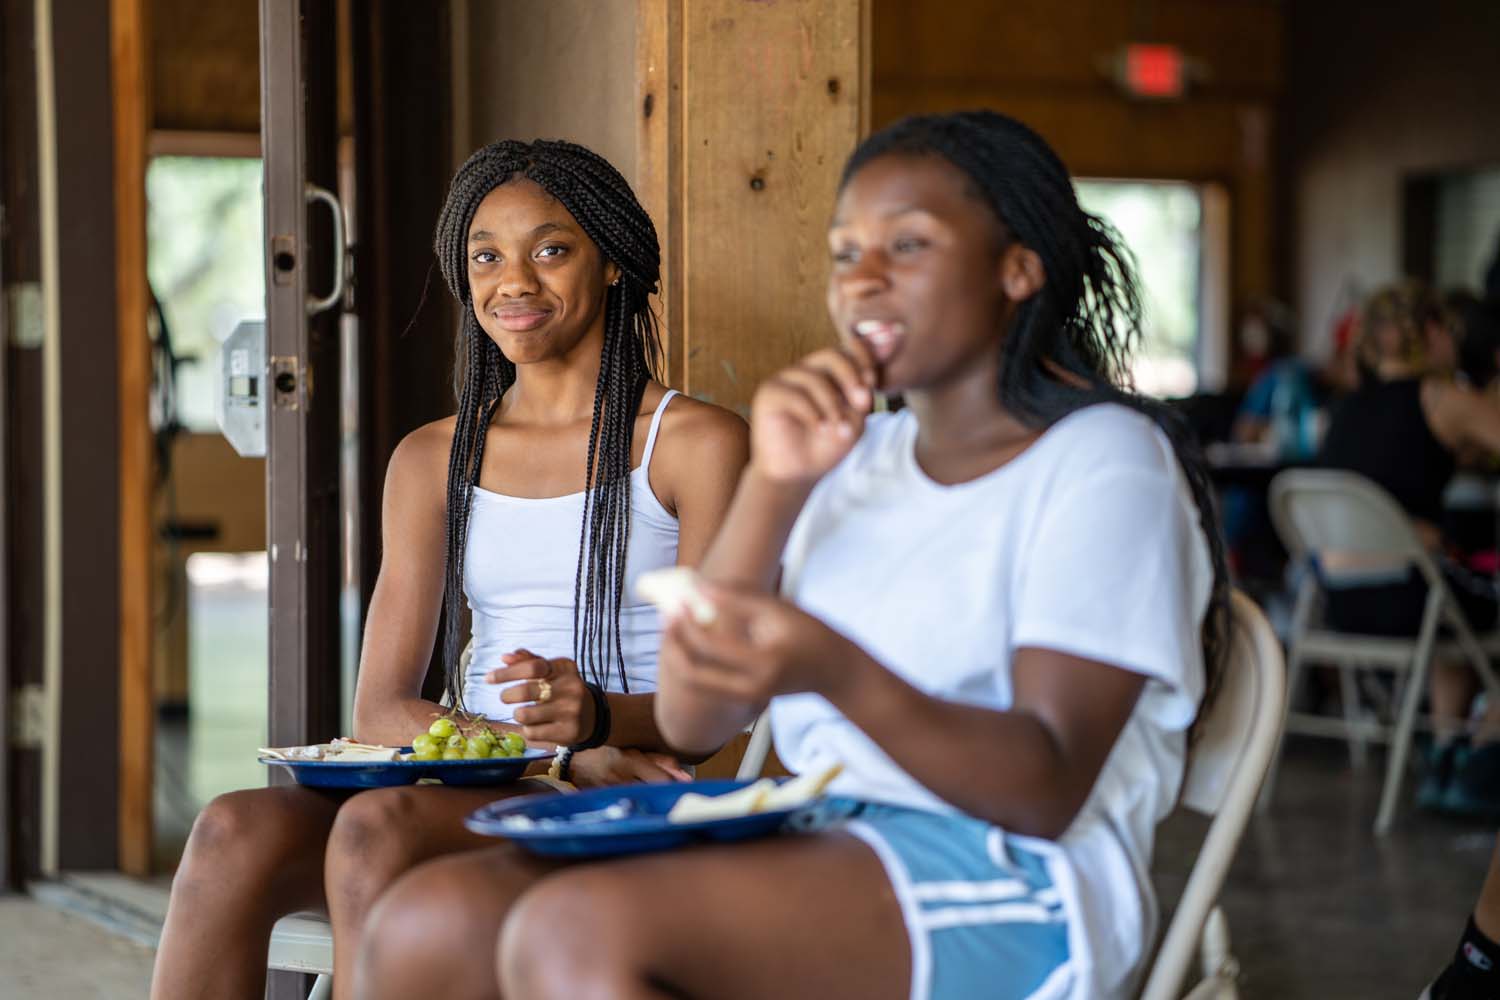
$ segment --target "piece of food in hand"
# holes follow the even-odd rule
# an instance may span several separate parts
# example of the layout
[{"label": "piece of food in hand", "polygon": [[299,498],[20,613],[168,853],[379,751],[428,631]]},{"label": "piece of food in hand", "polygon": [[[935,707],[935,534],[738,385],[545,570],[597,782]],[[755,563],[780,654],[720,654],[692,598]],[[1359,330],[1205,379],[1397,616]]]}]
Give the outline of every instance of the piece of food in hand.
[{"label": "piece of food in hand", "polygon": [[667,814],[670,823],[692,823],[736,818],[754,813],[787,810],[801,807],[816,798],[842,770],[842,765],[835,763],[819,771],[810,771],[780,784],[770,779],[763,779],[736,791],[716,796],[707,796],[692,792],[682,795]]},{"label": "piece of food in hand", "polygon": [[673,566],[650,571],[640,575],[635,582],[635,592],[639,597],[652,603],[663,613],[670,616],[685,612],[701,625],[710,625],[717,617],[716,608],[699,587],[699,576],[696,571],[688,567]]}]

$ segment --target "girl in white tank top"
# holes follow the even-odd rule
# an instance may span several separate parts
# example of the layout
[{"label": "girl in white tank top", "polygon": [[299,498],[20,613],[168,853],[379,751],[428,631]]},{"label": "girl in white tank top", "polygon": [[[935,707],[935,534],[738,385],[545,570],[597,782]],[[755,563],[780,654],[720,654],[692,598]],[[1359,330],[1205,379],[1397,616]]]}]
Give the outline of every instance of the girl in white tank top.
[{"label": "girl in white tank top", "polygon": [[[577,542],[586,494],[581,492],[550,498],[511,497],[474,486],[465,557],[464,589],[472,621],[473,655],[464,680],[464,704],[468,710],[500,721],[511,721],[516,706],[499,700],[501,688],[484,680],[505,653],[524,648],[543,657],[572,657],[574,645],[574,576]],[[677,390],[668,390],[655,408],[640,465],[630,472],[631,504],[624,587],[619,616],[620,646],[623,652],[623,684],[618,673],[606,674],[606,690],[640,694],[655,690],[657,653],[660,641],[660,623],[655,607],[634,597],[634,580],[642,573],[678,562],[678,520],[662,504],[650,487],[649,470],[663,415]],[[485,552],[504,552],[504,559],[486,559]]]}]

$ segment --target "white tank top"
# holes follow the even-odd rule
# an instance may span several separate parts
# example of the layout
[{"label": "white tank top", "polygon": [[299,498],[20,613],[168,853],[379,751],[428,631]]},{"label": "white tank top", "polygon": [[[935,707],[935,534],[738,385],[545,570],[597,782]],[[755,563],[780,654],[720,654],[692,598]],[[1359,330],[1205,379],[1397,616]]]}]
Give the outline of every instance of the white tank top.
[{"label": "white tank top", "polygon": [[[499,656],[522,647],[545,658],[573,657],[574,593],[585,494],[581,492],[553,498],[517,498],[473,487],[464,567],[464,590],[472,616],[473,656],[464,681],[464,707],[495,720],[510,721],[517,706],[500,701],[502,686],[485,683],[486,672],[504,665]],[[661,627],[655,607],[634,597],[634,581],[642,573],[677,563],[678,521],[662,506],[649,485],[648,472],[663,413],[677,391],[668,389],[653,415],[641,463],[631,474],[631,515],[619,625],[625,671],[631,693],[655,691]],[[611,667],[606,687],[620,691],[619,678]],[[605,633],[609,639],[614,623],[606,616]]]}]

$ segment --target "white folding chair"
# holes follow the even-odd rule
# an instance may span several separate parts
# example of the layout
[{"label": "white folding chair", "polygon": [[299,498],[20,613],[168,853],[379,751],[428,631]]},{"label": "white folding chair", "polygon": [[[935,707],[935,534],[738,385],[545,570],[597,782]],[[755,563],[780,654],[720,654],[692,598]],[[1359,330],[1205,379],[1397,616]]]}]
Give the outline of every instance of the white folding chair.
[{"label": "white folding chair", "polygon": [[[318,976],[307,1000],[327,1000],[331,995],[333,963],[333,945],[330,926],[326,916],[314,913],[300,913],[283,918],[274,925],[269,946],[267,967],[271,970],[298,972]],[[465,674],[472,658],[472,639],[461,652],[458,669],[460,676]]]},{"label": "white folding chair", "polygon": [[[1407,515],[1384,489],[1362,476],[1346,471],[1297,469],[1279,473],[1270,486],[1270,511],[1276,530],[1294,560],[1306,567],[1296,601],[1289,641],[1287,689],[1295,693],[1304,666],[1308,661],[1335,664],[1340,674],[1344,717],[1340,719],[1288,710],[1283,732],[1348,738],[1355,762],[1362,760],[1365,741],[1389,741],[1391,745],[1382,794],[1374,826],[1377,836],[1389,831],[1406,765],[1418,705],[1424,692],[1440,624],[1447,624],[1456,638],[1457,647],[1479,673],[1492,697],[1500,700],[1500,687],[1485,653],[1466,621],[1434,560],[1418,538]],[[1315,624],[1317,603],[1325,582],[1359,583],[1355,572],[1319,569],[1318,558],[1334,552],[1357,563],[1372,562],[1388,566],[1415,566],[1428,585],[1427,599],[1419,631],[1415,638],[1397,638],[1340,632]],[[1399,708],[1394,727],[1360,718],[1355,670],[1385,668],[1404,680],[1397,697]],[[1278,765],[1274,759],[1262,796],[1262,806],[1269,804]]]},{"label": "white folding chair", "polygon": [[[1150,970],[1141,1000],[1168,1000],[1177,996],[1195,951],[1199,956],[1203,977],[1188,995],[1189,1000],[1235,1000],[1238,965],[1229,950],[1228,925],[1215,902],[1244,830],[1279,738],[1284,702],[1284,670],[1280,643],[1261,611],[1245,594],[1234,590],[1231,600],[1233,627],[1222,686],[1208,716],[1201,721],[1185,774],[1181,803],[1213,818]],[[756,721],[737,776],[752,779],[761,773],[771,742],[769,714],[764,712]]]},{"label": "white folding chair", "polygon": [[1190,1000],[1235,1000],[1238,965],[1229,950],[1228,925],[1216,902],[1279,739],[1285,697],[1283,657],[1276,634],[1259,608],[1238,589],[1231,594],[1232,633],[1222,684],[1218,696],[1200,723],[1189,757],[1181,798],[1181,805],[1213,817],[1158,949],[1141,996],[1143,1000],[1175,1000],[1194,956],[1198,954],[1202,977],[1187,995]]}]

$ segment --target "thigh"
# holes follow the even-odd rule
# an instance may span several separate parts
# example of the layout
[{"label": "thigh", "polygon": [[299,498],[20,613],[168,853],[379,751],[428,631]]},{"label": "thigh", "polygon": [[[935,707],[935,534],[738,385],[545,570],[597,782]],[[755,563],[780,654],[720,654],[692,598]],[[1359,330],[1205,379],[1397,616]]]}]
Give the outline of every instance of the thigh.
[{"label": "thigh", "polygon": [[[909,996],[912,963],[911,948],[900,905],[880,861],[869,845],[846,833],[825,833],[695,849],[576,867],[549,877],[513,913],[502,938],[501,971],[508,995],[520,995],[535,984],[569,973],[550,965],[559,952],[639,967],[640,978],[675,995],[722,998],[848,998],[897,1000]],[[564,937],[562,946],[548,950],[548,940]]]},{"label": "thigh", "polygon": [[501,799],[534,794],[555,794],[555,790],[545,783],[526,780],[503,786],[476,788],[424,784],[367,790],[352,797],[341,807],[329,844],[329,864],[345,867],[369,859],[385,858],[412,864],[448,853],[493,845],[494,839],[469,832],[462,820],[481,806]]}]

